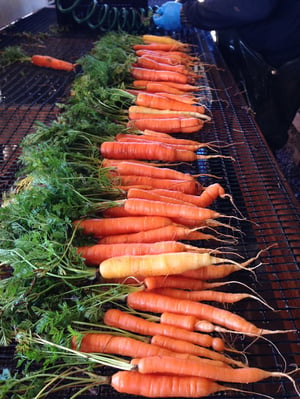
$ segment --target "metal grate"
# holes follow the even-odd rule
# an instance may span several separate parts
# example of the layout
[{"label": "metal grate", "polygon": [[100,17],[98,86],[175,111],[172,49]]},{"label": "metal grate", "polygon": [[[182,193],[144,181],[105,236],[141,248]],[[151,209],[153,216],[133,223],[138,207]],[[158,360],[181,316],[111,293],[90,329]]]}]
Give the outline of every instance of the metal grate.
[{"label": "metal grate", "polygon": [[[213,66],[205,68],[204,82],[211,88],[199,93],[213,116],[213,121],[197,134],[197,138],[202,142],[216,141],[235,144],[222,150],[222,154],[235,157],[235,163],[228,159],[216,159],[206,162],[200,161],[189,166],[191,173],[211,173],[221,177],[221,183],[233,198],[237,207],[249,221],[232,220],[233,226],[242,231],[242,235],[236,233],[239,243],[234,249],[247,258],[254,257],[259,250],[275,245],[259,257],[264,264],[256,269],[255,275],[245,271],[237,272],[234,278],[255,290],[279,312],[273,312],[260,303],[249,300],[229,307],[234,311],[241,314],[263,328],[292,330],[291,332],[270,337],[276,347],[261,339],[253,343],[249,339],[239,336],[227,336],[228,342],[241,350],[249,347],[247,354],[250,365],[274,371],[284,371],[286,365],[300,364],[300,349],[298,332],[300,327],[299,272],[300,248],[300,212],[299,205],[281,173],[250,113],[209,34],[193,29],[182,32],[181,39],[197,45],[197,53],[204,62]],[[1,72],[0,81],[2,101],[0,105],[0,144],[1,192],[9,188],[15,178],[20,139],[33,130],[35,121],[49,122],[56,117],[55,103],[67,96],[74,75],[38,70],[34,66],[16,65]],[[78,32],[70,38],[68,32],[55,32],[42,38],[42,45],[31,41],[29,47],[73,61],[89,50],[95,37]],[[0,36],[1,47],[22,42],[26,37],[19,32],[49,32],[49,26],[55,23],[55,10],[46,9],[22,21]],[[291,384],[286,380],[268,380],[248,386],[247,390],[265,394],[277,399],[291,399],[297,397]],[[87,394],[80,397],[89,399],[96,397],[132,397],[116,394],[106,385],[97,390],[96,395]],[[12,348],[5,348],[0,353],[0,368],[12,367]],[[232,214],[232,206],[228,200],[218,200],[216,207],[221,213]],[[242,291],[241,287],[232,283],[229,290]],[[208,184],[214,180],[204,177],[201,182]],[[69,398],[67,393],[55,396],[61,398]],[[245,396],[232,393],[225,396],[241,397]],[[259,395],[248,395],[247,398],[255,399]]]}]

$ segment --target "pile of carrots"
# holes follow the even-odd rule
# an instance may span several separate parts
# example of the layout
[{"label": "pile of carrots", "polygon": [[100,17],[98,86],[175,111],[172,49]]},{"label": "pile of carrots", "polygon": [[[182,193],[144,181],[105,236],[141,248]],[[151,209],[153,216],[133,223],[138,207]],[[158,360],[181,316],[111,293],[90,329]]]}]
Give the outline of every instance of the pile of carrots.
[{"label": "pile of carrots", "polygon": [[[218,182],[203,188],[196,176],[178,171],[173,167],[182,162],[192,162],[202,157],[195,152],[203,146],[212,147],[211,143],[200,143],[196,140],[173,137],[173,133],[192,133],[200,130],[209,119],[203,106],[198,104],[196,82],[200,77],[192,71],[194,63],[199,61],[189,54],[190,47],[170,38],[144,35],[144,44],[134,46],[136,64],[132,66],[133,89],[127,89],[136,94],[136,104],[128,110],[128,134],[118,134],[113,141],[106,141],[101,145],[102,167],[107,168],[114,183],[120,190],[120,199],[103,211],[99,219],[74,220],[74,227],[84,235],[92,237],[93,245],[77,247],[78,252],[89,266],[97,265],[103,282],[131,284],[137,289],[127,295],[121,309],[113,305],[104,314],[102,331],[83,334],[81,341],[72,340],[72,348],[89,353],[106,353],[130,359],[130,365],[114,374],[109,382],[116,391],[148,397],[203,397],[221,391],[246,391],[222,383],[253,383],[270,377],[289,378],[297,391],[292,377],[286,373],[264,371],[236,358],[238,352],[227,346],[224,336],[227,332],[255,337],[282,332],[263,329],[242,317],[213,304],[233,303],[245,299],[260,299],[250,294],[221,292],[214,289],[225,284],[224,279],[232,273],[249,267],[260,255],[240,263],[230,259],[222,251],[185,244],[184,241],[214,240],[226,242],[217,232],[218,226],[225,225],[218,219],[231,216],[221,214],[209,207],[219,198],[231,198]],[[111,328],[120,333],[106,333]]]}]

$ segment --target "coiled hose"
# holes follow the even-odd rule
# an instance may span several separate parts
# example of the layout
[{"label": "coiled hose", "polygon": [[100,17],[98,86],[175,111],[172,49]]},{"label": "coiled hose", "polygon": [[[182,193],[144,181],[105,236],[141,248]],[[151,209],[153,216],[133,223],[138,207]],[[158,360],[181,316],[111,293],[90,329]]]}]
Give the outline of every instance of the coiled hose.
[{"label": "coiled hose", "polygon": [[[114,31],[124,31],[130,33],[139,33],[145,29],[145,22],[154,11],[156,7],[148,7],[147,1],[136,1],[132,2],[128,1],[112,2],[109,5],[109,0],[105,2],[98,0],[56,0],[56,9],[59,22],[75,23],[84,26],[86,26],[93,30],[101,32]],[[139,3],[144,6],[139,7]]]}]

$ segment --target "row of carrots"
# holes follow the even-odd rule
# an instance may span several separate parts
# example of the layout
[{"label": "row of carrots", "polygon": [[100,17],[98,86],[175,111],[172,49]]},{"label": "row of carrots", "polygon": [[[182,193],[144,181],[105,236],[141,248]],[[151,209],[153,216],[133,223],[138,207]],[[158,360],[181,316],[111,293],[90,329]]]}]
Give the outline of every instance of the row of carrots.
[{"label": "row of carrots", "polygon": [[216,151],[215,143],[200,143],[196,140],[175,138],[172,134],[197,132],[211,119],[195,94],[200,89],[195,84],[200,76],[193,72],[193,64],[201,62],[189,54],[190,47],[170,38],[144,35],[144,44],[134,46],[136,64],[132,66],[133,89],[127,89],[136,95],[136,104],[128,110],[128,133],[117,135],[113,141],[106,141],[101,145],[102,167],[107,168],[113,184],[120,189],[120,199],[104,210],[99,218],[74,221],[74,226],[83,236],[92,237],[92,245],[77,247],[78,252],[89,266],[97,266],[102,280],[108,284],[128,284],[128,294],[111,302],[110,307],[104,314],[102,328],[97,332],[87,332],[72,340],[72,349],[91,354],[96,353],[111,354],[119,357],[118,372],[103,383],[108,383],[118,392],[148,397],[204,397],[220,391],[247,392],[227,384],[256,382],[271,377],[288,378],[300,394],[291,375],[283,372],[271,372],[248,366],[247,362],[236,358],[240,353],[229,345],[224,338],[226,333],[241,334],[255,338],[282,332],[260,328],[243,317],[210,303],[228,304],[247,299],[258,300],[265,304],[261,298],[250,294],[222,292],[214,289],[227,284],[223,279],[240,270],[254,270],[251,266],[259,257],[259,253],[254,258],[239,262],[232,260],[226,252],[184,243],[187,241],[204,241],[212,240],[233,244],[235,240],[218,232],[219,227],[231,227],[221,220],[234,217],[221,214],[210,207],[218,198],[233,200],[218,182],[203,188],[196,176],[176,170],[175,166],[181,163],[223,156],[217,153],[208,156],[196,154],[202,146]]}]

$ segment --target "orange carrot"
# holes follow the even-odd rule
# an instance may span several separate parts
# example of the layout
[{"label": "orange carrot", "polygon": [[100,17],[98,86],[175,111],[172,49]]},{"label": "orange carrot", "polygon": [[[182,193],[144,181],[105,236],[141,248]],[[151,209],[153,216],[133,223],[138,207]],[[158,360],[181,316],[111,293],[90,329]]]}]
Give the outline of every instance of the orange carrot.
[{"label": "orange carrot", "polygon": [[116,218],[130,216],[130,215],[126,210],[125,212],[124,206],[120,205],[118,206],[113,206],[108,208],[102,212],[102,216],[105,218]]},{"label": "orange carrot", "polygon": [[136,243],[141,242],[151,243],[160,241],[179,240],[196,240],[216,240],[216,238],[212,235],[202,233],[179,225],[172,224],[170,225],[155,229],[145,231],[141,231],[137,233],[114,235],[106,236],[99,240],[99,243],[105,244],[120,243],[128,243],[132,242]]},{"label": "orange carrot", "polygon": [[209,290],[196,290],[188,291],[183,289],[169,288],[156,288],[153,292],[175,298],[185,299],[198,302],[199,301],[207,301],[225,303],[234,303],[240,301],[244,299],[255,298],[253,295],[245,293],[236,293],[224,292]]},{"label": "orange carrot", "polygon": [[228,357],[222,353],[214,351],[204,347],[193,344],[184,340],[180,340],[165,336],[157,336],[159,335],[151,337],[151,343],[156,344],[154,345],[160,346],[173,352],[185,353],[193,355],[220,361],[233,365],[240,367],[244,367],[243,363],[237,360],[232,359]]},{"label": "orange carrot", "polygon": [[[189,194],[193,194],[195,195],[200,192],[201,188],[200,184],[195,180],[191,180],[185,179],[187,180],[167,179],[147,176],[131,175],[121,175],[119,179],[121,187],[126,191],[126,187],[132,188],[133,187],[149,187],[149,189],[161,188],[166,187],[172,187],[173,190],[177,190]],[[131,212],[124,206],[125,211]],[[140,213],[141,216],[144,213]]]},{"label": "orange carrot", "polygon": [[212,365],[207,364],[200,358],[188,358],[190,359],[177,358],[169,356],[154,356],[152,357],[147,357],[134,361],[138,371],[145,374],[156,373],[166,374],[170,375],[174,374],[194,376],[207,378],[213,381],[219,381],[233,383],[254,383],[271,377],[275,378],[276,377],[280,378],[285,377],[289,379],[295,386],[293,379],[288,374],[280,372],[272,372],[253,367],[232,368],[228,368],[211,364]]},{"label": "orange carrot", "polygon": [[[191,249],[192,247],[183,243],[175,241],[162,241],[154,243],[129,243],[101,244],[97,244],[89,246],[82,246],[77,248],[77,253],[83,257],[87,265],[99,265],[103,261],[107,259],[119,256],[126,255],[137,255],[156,254],[176,252],[181,252],[186,251]],[[196,252],[197,247],[193,248]]]},{"label": "orange carrot", "polygon": [[82,230],[84,234],[89,234],[97,236],[105,236],[113,234],[129,233],[136,232],[144,231],[155,228],[166,226],[173,222],[169,219],[164,217],[154,218],[150,216],[136,216],[138,217],[112,218],[92,219],[78,220],[73,222],[73,225],[77,227]]},{"label": "orange carrot", "polygon": [[188,205],[170,204],[172,203],[167,204],[163,202],[159,201],[146,200],[134,198],[129,198],[125,200],[124,205],[125,210],[126,210],[133,215],[143,215],[161,216],[170,218],[177,217],[185,217],[189,219],[193,219],[200,222],[204,221],[208,219],[215,219],[223,215],[216,211],[206,208],[202,208]]},{"label": "orange carrot", "polygon": [[[132,129],[141,130],[150,129],[158,131],[162,131],[166,133],[193,133],[197,132],[203,128],[204,124],[203,120],[199,118],[190,117],[174,118],[150,118],[139,120],[132,120],[128,122],[127,127]],[[198,158],[201,159],[200,155]]]},{"label": "orange carrot", "polygon": [[169,179],[169,180],[173,179],[178,180],[190,180],[194,181],[194,178],[190,174],[181,172],[170,168],[158,168],[149,164],[141,164],[137,167],[136,163],[128,161],[124,161],[117,164],[116,169],[120,175],[131,175],[148,176],[153,178],[164,179]]},{"label": "orange carrot", "polygon": [[181,73],[170,71],[157,70],[149,69],[138,67],[132,67],[131,70],[131,74],[133,78],[133,79],[137,79],[155,81],[172,81],[178,83],[186,84],[188,82],[188,78],[187,75]]},{"label": "orange carrot", "polygon": [[158,62],[158,61],[146,56],[141,56],[137,58],[136,66],[143,68],[158,70],[168,71],[172,71],[187,75],[191,72],[183,65],[171,65],[168,63]]},{"label": "orange carrot", "polygon": [[260,336],[264,334],[270,334],[275,332],[273,331],[263,329],[256,326],[242,317],[229,311],[206,304],[196,302],[187,300],[182,300],[175,298],[167,297],[163,295],[155,294],[150,292],[140,291],[141,292],[130,293],[127,297],[128,306],[138,310],[154,312],[155,313],[171,312],[175,313],[192,315],[200,319],[203,319],[239,333],[252,336]]},{"label": "orange carrot", "polygon": [[203,378],[197,377],[154,374],[142,374],[136,371],[120,371],[112,375],[111,385],[117,392],[122,393],[153,398],[174,397],[185,398],[195,398],[206,397],[212,394],[223,391],[239,391],[238,389],[222,386],[213,381]]},{"label": "orange carrot", "polygon": [[[184,118],[188,117],[193,118],[197,118],[209,121],[212,119],[203,113],[204,112],[199,113],[196,108],[197,106],[192,105],[183,103],[185,107],[187,105],[194,108],[194,110],[179,110],[157,109],[152,107],[136,105],[134,106],[130,106],[128,110],[128,118],[131,120],[153,118],[159,119],[162,118]],[[138,95],[143,94],[143,92],[139,92]]]},{"label": "orange carrot", "polygon": [[164,276],[156,276],[146,277],[143,281],[145,288],[153,292],[161,288],[165,289],[169,288],[169,289],[194,290],[199,290],[219,287],[227,283],[225,282],[206,282],[202,280],[194,279],[181,276],[171,275]]},{"label": "orange carrot", "polygon": [[[197,160],[200,157],[192,151],[186,150],[178,150],[159,143],[134,143],[122,142],[108,141],[102,143],[100,149],[101,155],[105,158],[129,160],[133,159],[144,160],[159,160],[165,162],[176,162],[180,161],[185,162],[189,162]],[[177,125],[181,120],[175,119]],[[161,124],[162,120],[157,120],[159,125]],[[168,119],[163,121],[168,122]],[[134,121],[137,122],[144,122],[142,121]]]},{"label": "orange carrot", "polygon": [[216,342],[218,347],[220,346],[220,338],[215,338],[209,335],[196,332],[192,332],[181,328],[165,325],[158,323],[152,322],[117,309],[110,309],[105,312],[103,320],[106,325],[147,336],[160,335],[164,335],[175,338],[185,340],[192,343],[206,347],[214,347]]},{"label": "orange carrot", "polygon": [[144,49],[155,51],[178,51],[176,50],[182,51],[187,50],[189,46],[185,44],[181,43],[172,43],[168,44],[164,43],[151,43],[149,44],[136,44],[132,46],[133,50],[137,50]]},{"label": "orange carrot", "polygon": [[156,200],[166,202],[168,203],[185,204],[185,205],[189,203],[187,203],[181,200],[174,198],[161,196],[153,192],[155,190],[145,190],[136,188],[132,188],[128,190],[127,194],[127,198],[136,198],[152,200]]},{"label": "orange carrot", "polygon": [[[119,336],[103,333],[85,333],[79,345],[77,345],[74,336],[72,340],[72,348],[87,353],[105,353],[137,358],[156,355],[173,355],[172,351],[157,345],[148,343],[132,338],[124,336]],[[176,357],[176,352],[174,354]]]},{"label": "orange carrot", "polygon": [[163,96],[156,94],[142,92],[137,94],[135,101],[135,104],[140,106],[154,108],[154,109],[169,110],[179,111],[196,112],[203,114],[205,112],[205,108],[203,106],[199,106],[191,104],[187,104],[173,99],[169,99]]},{"label": "orange carrot", "polygon": [[185,94],[185,91],[177,89],[165,84],[164,82],[155,82],[140,80],[134,80],[133,83],[134,87],[140,88],[141,89],[145,89],[147,92],[152,93],[164,92],[172,94]]},{"label": "orange carrot", "polygon": [[158,276],[172,274],[178,274],[188,270],[192,270],[201,267],[213,264],[224,263],[224,259],[213,256],[208,253],[184,252],[179,252],[175,253],[169,253],[135,256],[129,255],[120,256],[107,259],[100,263],[99,269],[101,276],[108,279],[113,278],[121,278],[131,276],[142,276],[146,277],[151,276]]},{"label": "orange carrot", "polygon": [[170,37],[171,36],[160,36],[149,34],[143,34],[142,37],[143,42],[148,43],[146,44],[152,43],[169,44],[174,45],[185,48],[189,45]]},{"label": "orange carrot", "polygon": [[38,55],[34,55],[32,56],[31,57],[31,61],[33,65],[41,67],[45,67],[57,70],[72,71],[75,69],[77,64],[73,64],[69,62],[58,59],[50,56]]}]

